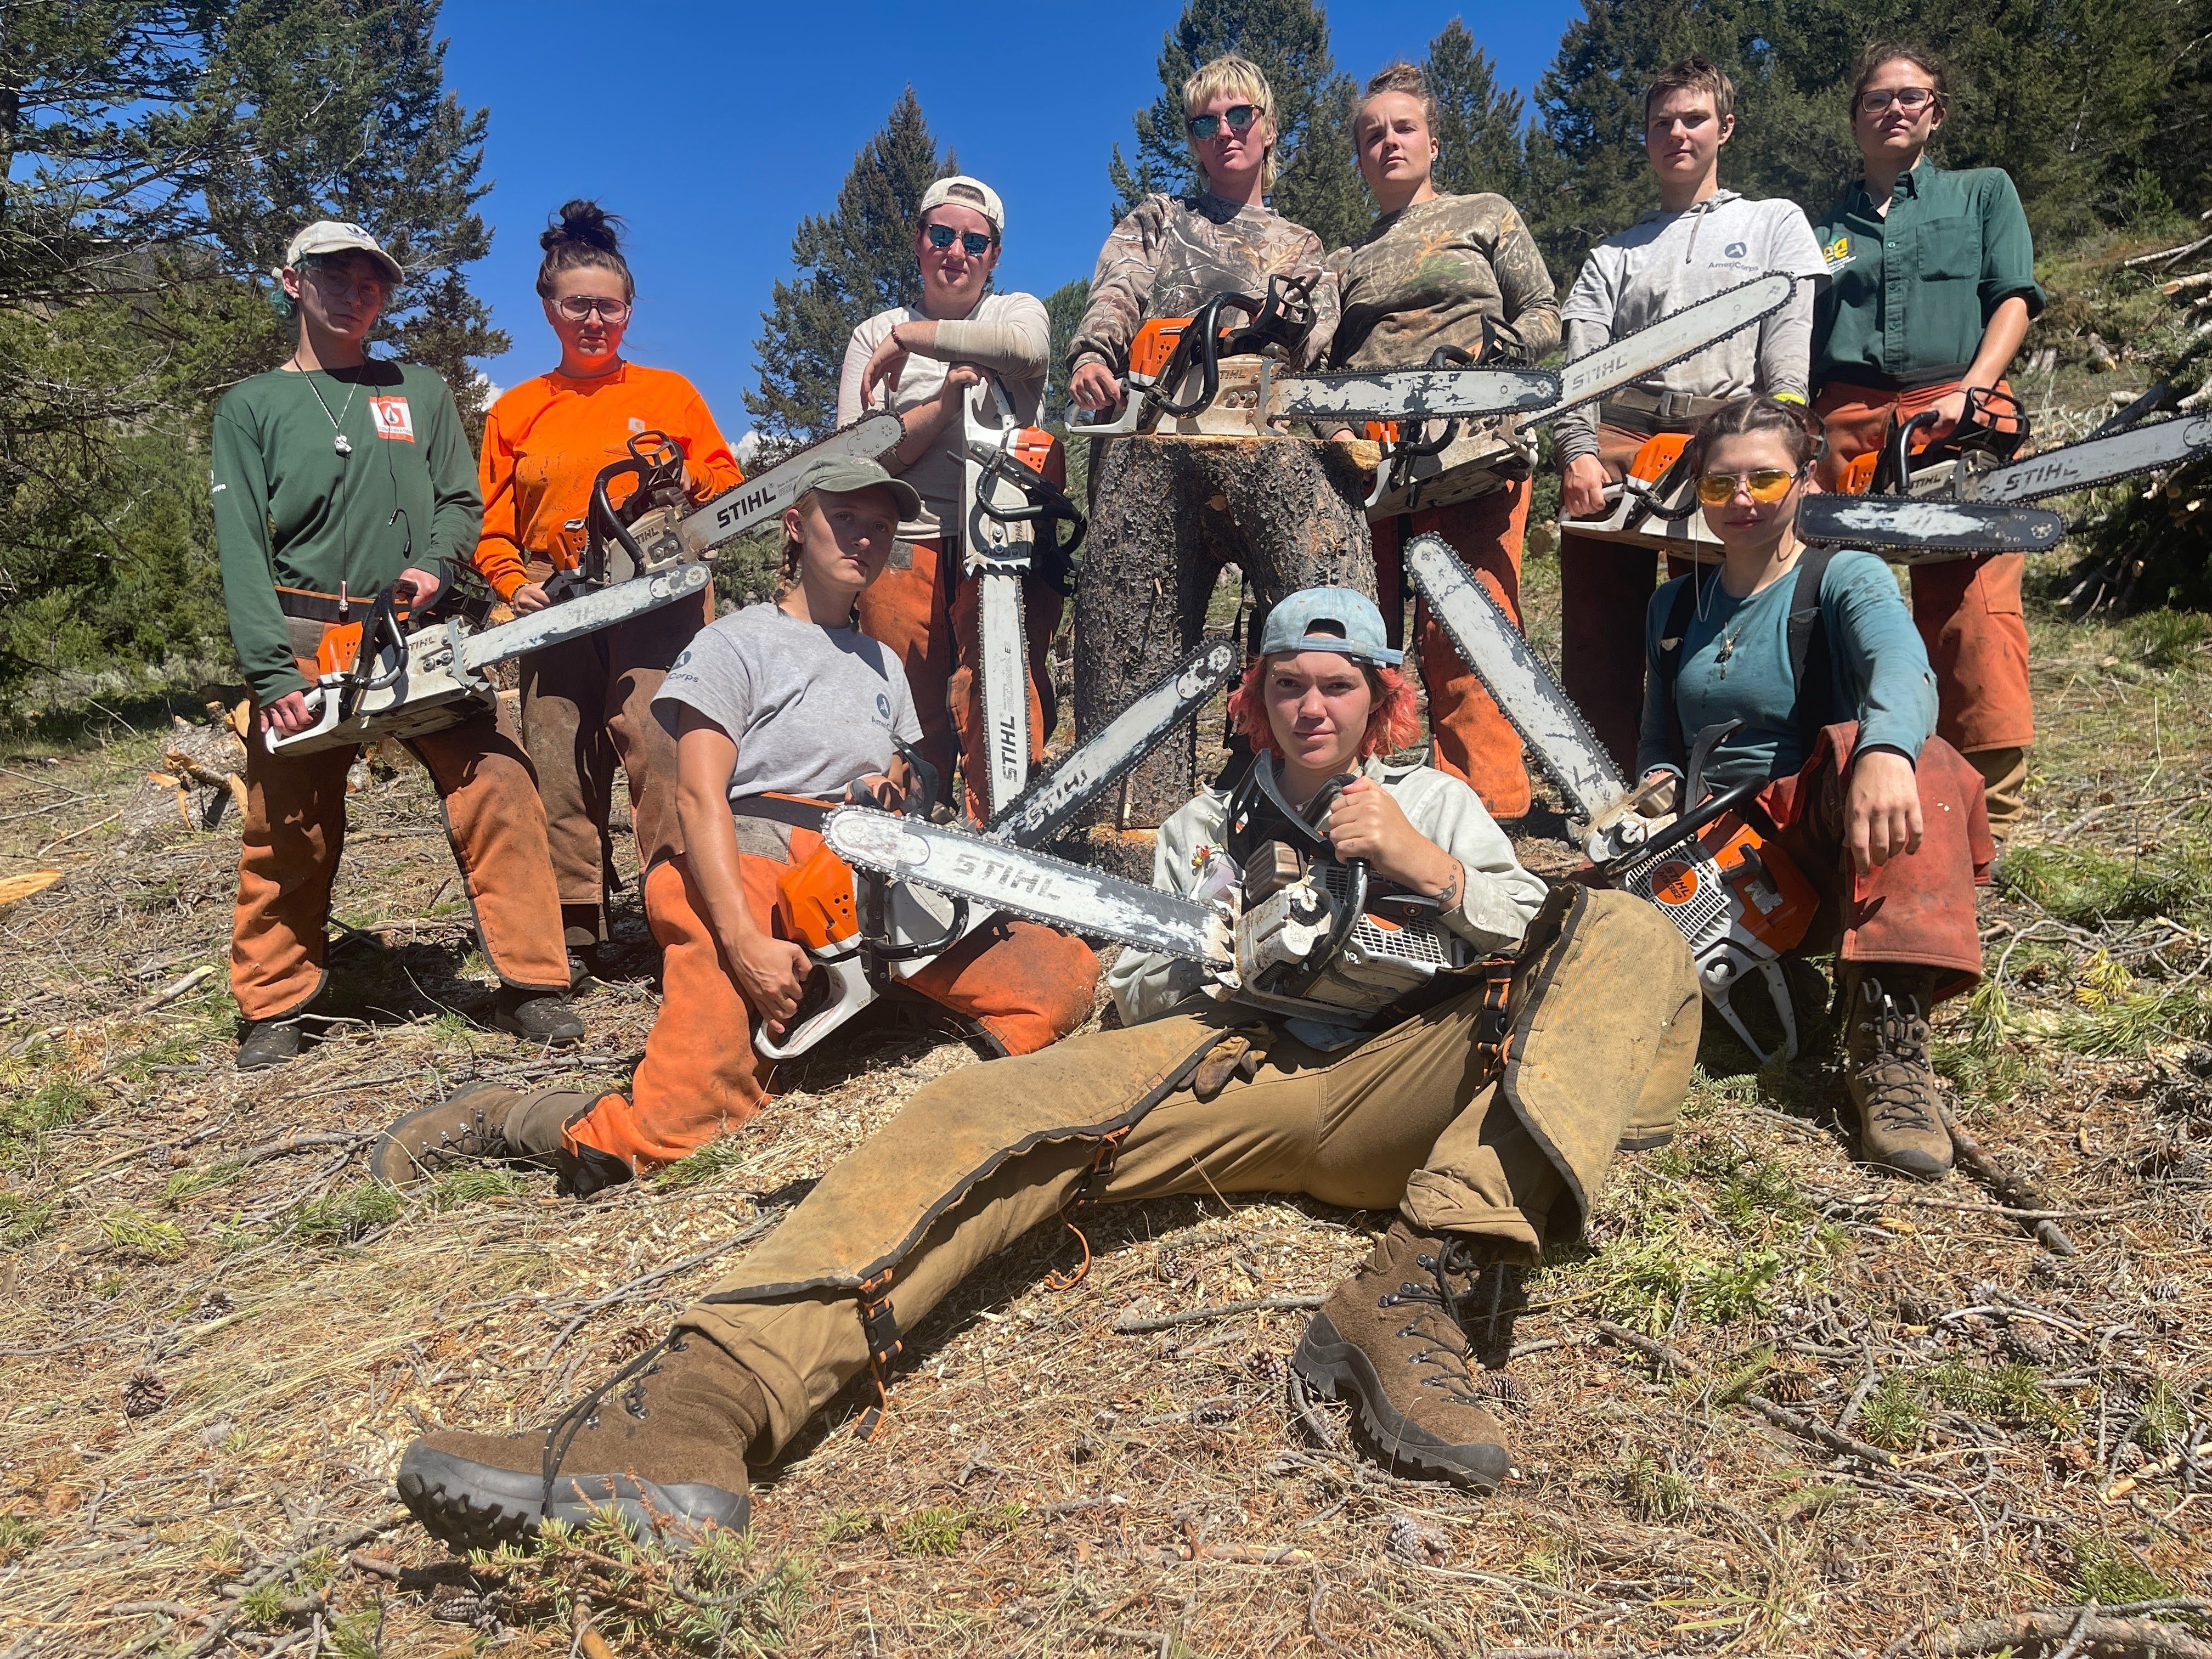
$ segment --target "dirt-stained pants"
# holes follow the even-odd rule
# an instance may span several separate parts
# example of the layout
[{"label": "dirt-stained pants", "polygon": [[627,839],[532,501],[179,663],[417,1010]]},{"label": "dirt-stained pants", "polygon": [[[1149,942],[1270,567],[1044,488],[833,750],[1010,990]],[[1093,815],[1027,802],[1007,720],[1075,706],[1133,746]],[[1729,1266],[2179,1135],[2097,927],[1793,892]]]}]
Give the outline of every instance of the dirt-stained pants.
[{"label": "dirt-stained pants", "polygon": [[[257,731],[246,745],[247,792],[231,956],[231,982],[241,1013],[249,1022],[286,1018],[304,1009],[322,989],[330,898],[346,834],[346,775],[359,750],[344,746],[299,756],[270,756]],[[569,979],[544,814],[529,759],[514,738],[489,717],[414,739],[408,746],[428,771],[441,799],[441,814],[486,957],[503,982],[520,988],[566,992]]]},{"label": "dirt-stained pants", "polygon": [[[885,569],[861,596],[860,614],[862,630],[896,652],[904,667],[922,730],[921,753],[938,769],[945,799],[963,800],[951,790],[954,760],[960,759],[966,812],[980,823],[991,817],[984,785],[988,768],[981,697],[979,582],[945,567],[959,558],[956,541],[949,561],[940,541],[908,543],[913,556],[909,569]],[[1023,580],[1022,598],[1026,639],[1031,768],[1040,766],[1058,714],[1047,653],[1062,612],[1065,599],[1053,585],[1033,576]]]},{"label": "dirt-stained pants", "polygon": [[[1635,777],[1645,675],[1645,625],[1650,600],[1657,584],[1660,555],[1650,547],[1565,532],[1559,538],[1561,603],[1561,670],[1564,686],[1625,777]],[[1600,458],[1614,480],[1621,477],[1645,437],[1625,429],[1602,424],[1599,428]],[[1668,556],[1668,575],[1686,574],[1691,562]]]},{"label": "dirt-stained pants", "polygon": [[[837,1164],[739,1269],[679,1318],[723,1346],[760,1380],[769,1399],[768,1446],[780,1448],[870,1359],[860,1305],[872,1303],[907,1334],[974,1267],[1076,1198],[1121,1202],[1183,1193],[1302,1192],[1339,1206],[1401,1210],[1419,1227],[1483,1236],[1520,1261],[1533,1261],[1543,1238],[1575,1233],[1628,1123],[1674,1110],[1686,1088],[1698,1032],[1698,994],[1686,947],[1656,908],[1622,893],[1588,896],[1596,924],[1542,969],[1570,991],[1522,1014],[1513,1042],[1561,1058],[1521,1066],[1501,1089],[1498,1067],[1480,1048],[1483,992],[1468,992],[1350,1049],[1326,1054],[1251,1024],[1249,1013],[1177,1013],[1127,1030],[1086,1034],[1029,1057],[966,1067],[927,1084],[891,1122]],[[1258,1067],[1200,1098],[1193,1069],[1237,1022],[1258,1040]],[[1546,1019],[1573,1027],[1568,1047],[1540,1029]]]},{"label": "dirt-stained pants", "polygon": [[1894,856],[1864,876],[1857,875],[1844,841],[1844,805],[1857,730],[1855,721],[1825,727],[1811,757],[1796,774],[1773,781],[1759,793],[1759,803],[1780,830],[1781,847],[1820,895],[1822,906],[1807,942],[1811,949],[1835,948],[1841,961],[1923,965],[1944,970],[1938,981],[1938,999],[1968,991],[1982,977],[1983,957],[1975,908],[1975,888],[1987,883],[1995,850],[1984,805],[1982,781],[1968,762],[1940,737],[1929,739],[1914,769],[1925,826],[1919,851]]},{"label": "dirt-stained pants", "polygon": [[605,903],[614,878],[608,827],[615,771],[619,765],[628,785],[641,870],[682,849],[675,802],[676,747],[673,735],[653,714],[652,702],[676,659],[711,617],[711,595],[703,595],[524,657],[520,664],[523,740],[537,771],[568,945],[587,946],[607,938]]},{"label": "dirt-stained pants", "polygon": [[[1435,766],[1468,781],[1495,819],[1518,818],[1530,810],[1531,793],[1519,738],[1474,672],[1459,657],[1442,628],[1419,601],[1411,641],[1425,690]],[[1434,533],[1448,543],[1518,624],[1520,575],[1530,485],[1523,479],[1466,501],[1371,522],[1379,605],[1387,619],[1403,614],[1402,539]]]},{"label": "dirt-stained pants", "polygon": [[[1912,613],[1936,676],[1939,698],[1938,735],[1963,754],[2028,747],[2034,736],[2028,661],[2029,638],[2022,611],[2023,555],[2002,554],[1914,565],[1910,573]],[[1954,384],[1900,392],[1833,384],[1823,389],[1813,406],[1825,424],[1828,449],[1820,474],[1823,487],[1832,489],[1848,462],[1881,445],[1892,411],[1907,419],[1958,388]]]},{"label": "dirt-stained pants", "polygon": [[[750,1040],[759,1022],[710,926],[705,899],[681,856],[653,866],[645,877],[645,909],[663,953],[664,1000],[629,1093],[605,1095],[566,1132],[570,1152],[593,1147],[643,1171],[676,1160],[750,1119],[769,1097],[773,1064],[759,1054]],[[1098,963],[1081,940],[1033,924],[1001,919],[977,931],[903,985],[978,1023],[1006,1053],[1022,1055],[1044,1048],[1086,1021],[1091,1011]],[[777,883],[787,866],[784,860],[741,852],[738,860],[746,901],[763,928],[787,938],[776,913]],[[802,861],[822,844],[817,833],[795,828],[790,831],[790,861]]]}]

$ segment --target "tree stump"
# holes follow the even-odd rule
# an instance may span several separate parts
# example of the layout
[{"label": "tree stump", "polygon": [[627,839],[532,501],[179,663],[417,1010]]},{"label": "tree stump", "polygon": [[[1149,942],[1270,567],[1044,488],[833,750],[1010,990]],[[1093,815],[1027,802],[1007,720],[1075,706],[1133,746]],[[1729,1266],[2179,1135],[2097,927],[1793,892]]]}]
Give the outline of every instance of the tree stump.
[{"label": "tree stump", "polygon": [[[1345,445],[1287,437],[1132,435],[1100,441],[1090,523],[1074,614],[1074,690],[1077,741],[1085,740],[1199,647],[1212,594],[1224,565],[1236,563],[1254,588],[1261,615],[1291,592],[1311,586],[1341,586],[1372,598],[1376,592],[1371,544],[1362,506],[1367,486],[1358,454]],[[1102,820],[1126,829],[1154,828],[1194,794],[1195,722],[1158,749],[1099,809]]]}]

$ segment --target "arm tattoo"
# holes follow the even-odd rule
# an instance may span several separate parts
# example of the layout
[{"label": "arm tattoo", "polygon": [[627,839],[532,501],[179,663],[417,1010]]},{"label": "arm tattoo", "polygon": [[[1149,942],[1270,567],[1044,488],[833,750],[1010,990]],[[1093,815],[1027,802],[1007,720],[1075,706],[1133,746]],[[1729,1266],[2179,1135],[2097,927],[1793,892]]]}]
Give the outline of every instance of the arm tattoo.
[{"label": "arm tattoo", "polygon": [[1455,861],[1451,874],[1440,891],[1435,896],[1441,909],[1448,913],[1456,907],[1460,900],[1463,884],[1463,868]]}]

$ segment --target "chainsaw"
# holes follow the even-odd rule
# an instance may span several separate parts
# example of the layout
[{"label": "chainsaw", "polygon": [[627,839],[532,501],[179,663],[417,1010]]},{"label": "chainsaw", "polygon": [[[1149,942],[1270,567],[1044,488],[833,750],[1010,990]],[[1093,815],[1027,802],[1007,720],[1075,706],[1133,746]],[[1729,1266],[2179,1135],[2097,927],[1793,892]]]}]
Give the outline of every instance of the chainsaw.
[{"label": "chainsaw", "polygon": [[[1006,907],[971,894],[949,896],[842,854],[827,843],[780,880],[778,905],[786,936],[808,951],[813,965],[801,1003],[780,1038],[759,1032],[755,1045],[770,1060],[805,1053],[859,1013],[896,981],[910,978]],[[960,833],[973,846],[1014,853],[1049,841],[1235,678],[1240,657],[1232,641],[1213,641],[1130,704],[1099,732],[999,812],[984,831]],[[896,819],[919,830],[934,827],[919,816]]]},{"label": "chainsaw", "polygon": [[1502,608],[1440,538],[1422,535],[1405,552],[1407,570],[1433,615],[1572,809],[1569,838],[1591,861],[1607,884],[1655,903],[1691,945],[1705,998],[1762,1063],[1776,1057],[1753,1038],[1731,1000],[1735,987],[1755,972],[1766,987],[1781,1025],[1783,1058],[1798,1052],[1798,1025],[1781,957],[1803,941],[1818,908],[1817,895],[1778,844],[1754,804],[1764,781],[1752,780],[1707,797],[1703,774],[1711,754],[1740,723],[1711,726],[1697,734],[1674,815],[1645,816],[1669,777],[1629,788],[1565,692]]},{"label": "chainsaw", "polygon": [[1511,416],[1527,428],[1648,378],[1779,310],[1789,301],[1796,280],[1784,273],[1771,273],[1704,300],[1555,371],[1509,364],[1446,364],[1412,369],[1291,374],[1279,371],[1313,325],[1306,279],[1272,278],[1265,301],[1232,294],[1214,296],[1191,319],[1146,319],[1132,343],[1120,415],[1101,419],[1071,418],[1071,430],[1091,436],[1132,433],[1270,434],[1288,421],[1310,422],[1328,430],[1372,422],[1413,424],[1455,418]]},{"label": "chainsaw", "polygon": [[[1364,423],[1364,437],[1381,445],[1374,486],[1364,506],[1370,521],[1457,503],[1528,476],[1533,465],[1532,448],[1510,417],[1481,422],[1455,416],[1439,421],[1370,421]],[[1475,353],[1449,345],[1437,347],[1425,367],[1430,370],[1503,364],[1526,365],[1530,360],[1525,345],[1512,326],[1486,316],[1482,319],[1482,343]]]},{"label": "chainsaw", "polygon": [[2212,417],[2191,416],[2100,430],[2087,439],[2019,459],[2029,436],[2028,419],[2008,392],[1969,387],[1962,416],[1947,435],[1916,447],[1913,438],[1938,417],[1932,408],[1902,421],[1893,412],[1881,445],[1849,464],[1838,494],[1806,496],[1797,514],[1797,533],[1808,541],[1866,548],[1901,563],[1923,562],[1999,552],[2045,550],[2062,538],[2065,523],[2057,513],[2020,504],[2179,465],[2212,450]]},{"label": "chainsaw", "polygon": [[[1021,425],[1000,382],[989,378],[962,404],[964,522],[962,540],[964,573],[979,581],[981,689],[987,754],[986,795],[994,813],[1011,805],[1027,783],[1030,744],[1026,629],[1023,605],[1023,580],[1039,567],[1036,531],[1044,525],[1051,539],[1042,556],[1054,571],[1065,571],[1085,531],[1085,518],[1065,494],[1065,455],[1059,441],[1045,429]],[[1073,534],[1062,538],[1059,526],[1073,526]]]},{"label": "chainsaw", "polygon": [[[596,475],[585,526],[589,536],[580,570],[560,572],[546,586],[552,605],[481,631],[459,616],[415,626],[396,590],[362,602],[367,616],[330,625],[317,653],[318,681],[305,695],[314,724],[289,736],[268,728],[264,740],[270,753],[309,753],[334,747],[416,738],[495,712],[497,687],[486,671],[501,662],[599,631],[702,593],[711,579],[703,555],[779,514],[798,497],[805,476],[823,459],[848,455],[881,456],[897,443],[904,429],[895,416],[876,415],[854,423],[693,510],[684,490],[682,452],[663,434],[635,434],[625,456]],[[608,483],[626,475],[640,481],[619,510],[608,501]]]},{"label": "chainsaw", "polygon": [[1330,805],[1352,777],[1332,779],[1301,813],[1283,799],[1271,757],[1260,755],[1231,799],[1231,837],[1243,813],[1252,842],[1240,867],[1217,850],[1194,896],[1184,897],[961,829],[859,806],[840,806],[824,820],[824,842],[844,860],[895,881],[933,889],[951,903],[967,902],[1077,933],[1196,962],[1208,971],[1207,995],[1289,1018],[1294,1035],[1323,1049],[1344,1046],[1385,1016],[1483,966],[1487,959],[1443,924],[1438,900],[1396,890],[1374,878],[1365,860],[1337,859],[1323,827]]}]

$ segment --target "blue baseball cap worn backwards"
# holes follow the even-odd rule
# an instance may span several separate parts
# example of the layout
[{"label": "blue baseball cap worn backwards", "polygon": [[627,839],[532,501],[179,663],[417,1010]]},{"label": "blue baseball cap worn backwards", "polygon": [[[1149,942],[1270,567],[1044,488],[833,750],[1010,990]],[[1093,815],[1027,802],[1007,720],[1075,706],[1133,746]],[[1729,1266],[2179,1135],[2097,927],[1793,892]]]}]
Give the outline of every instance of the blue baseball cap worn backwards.
[{"label": "blue baseball cap worn backwards", "polygon": [[[1334,586],[1302,589],[1290,595],[1269,612],[1260,646],[1262,657],[1310,651],[1333,652],[1353,659],[1392,665],[1401,662],[1403,652],[1389,647],[1383,620],[1374,601],[1352,589]],[[1334,624],[1328,631],[1316,631],[1318,624]]]}]

